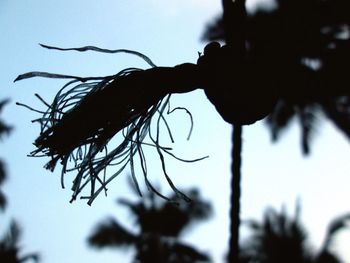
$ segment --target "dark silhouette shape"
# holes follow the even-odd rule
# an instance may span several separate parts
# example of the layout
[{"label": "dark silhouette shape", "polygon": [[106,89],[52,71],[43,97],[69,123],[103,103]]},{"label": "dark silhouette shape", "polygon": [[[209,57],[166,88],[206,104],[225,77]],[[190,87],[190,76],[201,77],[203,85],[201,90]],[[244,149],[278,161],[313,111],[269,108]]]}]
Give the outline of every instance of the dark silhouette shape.
[{"label": "dark silhouette shape", "polygon": [[[19,241],[21,232],[18,224],[14,221],[12,221],[7,231],[4,235],[0,240],[0,263],[18,263],[27,262],[29,259],[35,262],[39,262],[39,254],[28,254],[24,256],[19,256],[20,248],[18,243]],[[0,119],[0,140],[4,134],[8,135],[13,128],[6,124]],[[4,165],[4,161],[0,160],[0,187],[6,179],[6,173]],[[7,200],[5,194],[0,190],[0,209],[5,210],[7,204]],[[7,102],[8,104],[8,100],[4,100],[0,102],[0,113]]]},{"label": "dark silhouette shape", "polygon": [[240,214],[241,180],[241,166],[242,138],[242,127],[239,125],[235,125],[233,128],[232,143],[233,143],[232,150],[232,163],[231,167],[232,175],[231,182],[230,213],[230,230],[229,249],[228,262],[232,263],[234,262],[238,262],[239,252],[239,238],[240,218]]},{"label": "dark silhouette shape", "polygon": [[331,242],[338,231],[346,227],[346,221],[350,220],[350,213],[333,220],[329,225],[324,242],[320,250],[316,253],[311,251],[307,238],[307,233],[300,221],[300,207],[297,207],[296,213],[293,218],[289,217],[284,209],[280,213],[271,208],[266,210],[262,223],[255,220],[248,220],[247,224],[252,234],[243,244],[241,248],[240,262],[275,263],[283,262],[288,263],[339,263],[342,261],[330,250]]},{"label": "dark silhouette shape", "polygon": [[[10,132],[12,128],[12,127],[8,125],[1,120],[0,121],[0,138],[5,135],[10,133]],[[4,107],[4,106],[10,101],[5,99],[5,100],[0,101],[0,113],[1,113]]]},{"label": "dark silhouette shape", "polygon": [[[0,138],[1,140],[4,135],[8,135],[10,132],[12,128],[1,120],[0,121]],[[3,184],[6,179],[5,165],[3,161],[3,160],[0,159],[0,186]],[[7,201],[5,195],[0,188],[0,209],[3,210],[6,208]],[[8,100],[4,100],[0,102],[0,114],[3,109],[3,108],[8,102]]]},{"label": "dark silhouette shape", "polygon": [[[245,44],[246,34],[245,30],[246,24],[247,14],[245,6],[245,0],[238,0],[234,2],[230,0],[222,0],[223,10],[223,22],[225,33],[225,38],[226,44],[232,48],[235,55],[230,57],[235,59],[235,67],[231,69],[231,72],[236,72],[240,77],[235,86],[242,87],[244,86],[244,80],[242,77],[241,72],[245,72],[246,45]],[[241,123],[230,122],[233,123],[232,145],[232,165],[231,169],[232,173],[231,183],[230,212],[230,232],[228,262],[238,262],[239,256],[239,231],[240,221],[241,171],[242,134],[242,127]],[[266,115],[265,109],[263,112],[261,107],[256,107],[257,111],[250,111],[251,107],[245,105],[246,99],[251,97],[249,93],[242,95],[243,102],[234,104],[240,107],[236,109],[230,109],[232,106],[228,103],[224,104],[228,112],[236,112],[241,116],[243,112],[253,113],[253,121],[261,118]],[[217,85],[214,89],[218,90]],[[268,103],[267,100],[261,100]]]},{"label": "dark silhouette shape", "polygon": [[[124,199],[119,200],[119,204],[126,206],[130,211],[135,221],[135,225],[139,226],[139,232],[131,231],[126,228],[115,219],[110,219],[100,223],[89,238],[89,244],[97,248],[110,247],[120,248],[127,247],[132,247],[136,248],[136,254],[133,262],[152,263],[156,262],[163,263],[182,263],[209,262],[211,258],[206,254],[201,252],[189,245],[182,243],[179,238],[187,228],[197,222],[208,218],[211,213],[211,207],[209,203],[202,200],[197,190],[191,190],[188,194],[192,200],[191,202],[185,202],[182,200],[176,200],[180,202],[176,204],[157,198],[152,191],[140,201],[136,202],[132,202]],[[172,197],[176,199],[176,195]]]},{"label": "dark silhouette shape", "polygon": [[[50,49],[85,51],[90,50],[112,53],[125,52],[135,54],[144,59],[152,68],[147,70],[127,69],[114,76],[90,78],[35,72],[20,75],[16,80],[37,76],[55,78],[68,78],[73,79],[60,91],[51,105],[43,101],[48,108],[39,120],[42,130],[35,143],[37,148],[31,155],[45,155],[51,158],[46,168],[53,170],[58,160],[63,163],[62,176],[68,171],[78,172],[73,187],[73,201],[87,184],[91,184],[91,195],[86,197],[90,204],[100,192],[106,189],[106,185],[122,171],[129,164],[134,175],[134,157],[138,155],[146,183],[151,190],[162,196],[148,181],[144,154],[142,148],[144,138],[148,135],[160,158],[165,177],[177,195],[187,199],[174,185],[165,169],[164,154],[173,156],[169,149],[160,145],[159,138],[159,124],[163,121],[171,138],[171,133],[165,119],[165,113],[170,93],[185,93],[201,87],[224,119],[237,127],[233,136],[234,147],[241,148],[241,125],[251,124],[269,115],[269,121],[273,136],[277,138],[281,128],[288,124],[290,118],[295,112],[300,116],[303,135],[302,145],[305,153],[309,152],[309,139],[314,121],[313,112],[317,107],[321,107],[328,117],[349,137],[350,133],[350,112],[348,71],[350,58],[349,43],[349,3],[345,0],[277,0],[277,9],[271,12],[259,12],[251,16],[246,16],[244,0],[223,0],[224,15],[213,25],[209,27],[206,36],[208,40],[226,40],[227,44],[222,46],[218,43],[209,43],[204,50],[204,55],[199,58],[196,64],[185,63],[172,68],[161,67],[157,68],[148,58],[134,51],[122,50],[113,51],[90,47],[64,49],[43,46]],[[240,150],[233,149],[234,162],[231,169],[235,172],[232,184],[234,188],[232,199],[232,236],[231,243],[237,243],[239,222],[239,180]],[[124,131],[125,139],[113,150],[100,157],[101,152],[107,149],[107,144],[113,136]],[[113,163],[121,164],[115,174],[106,180],[99,174]],[[156,136],[151,136],[149,126],[154,115],[157,123]],[[73,167],[67,167],[69,158],[73,158]],[[232,251],[232,263],[237,257],[237,253]],[[69,90],[64,89],[72,84],[77,85]],[[146,93],[144,87],[153,87]],[[133,94],[141,94],[140,99],[136,98]],[[232,249],[238,251],[235,245],[231,245]],[[136,176],[132,176],[137,187]]]},{"label": "dark silhouette shape", "polygon": [[[171,93],[183,93],[192,91],[198,88],[203,88],[210,100],[224,119],[229,122],[237,125],[250,124],[264,117],[272,110],[275,99],[269,92],[254,87],[250,90],[244,88],[235,90],[232,84],[232,67],[236,69],[239,77],[233,83],[240,87],[247,73],[247,68],[244,55],[233,45],[220,46],[219,43],[209,43],[204,50],[204,55],[199,58],[196,64],[187,63],[172,67],[154,67],[154,63],[144,55],[134,51],[124,50],[108,50],[90,46],[79,48],[59,48],[41,45],[46,48],[64,51],[72,50],[77,51],[94,51],[112,53],[126,52],[139,56],[154,68],[144,70],[132,68],[126,69],[113,76],[87,78],[42,72],[30,72],[18,76],[15,81],[36,77],[73,79],[64,86],[57,94],[51,105],[45,102],[40,96],[35,94],[48,108],[44,111],[38,111],[20,103],[18,104],[43,114],[42,118],[36,119],[41,125],[41,132],[35,143],[37,149],[32,152],[31,156],[48,156],[52,159],[47,163],[46,168],[52,170],[60,159],[62,166],[62,179],[67,171],[73,171],[77,172],[73,185],[73,202],[85,186],[91,183],[91,195],[86,197],[91,205],[97,194],[106,189],[107,184],[121,172],[130,163],[132,167],[135,154],[139,159],[147,185],[156,192],[147,178],[146,160],[142,150],[144,137],[148,136],[156,150],[162,163],[162,169],[169,184],[178,195],[186,199],[177,189],[166,172],[163,154],[167,154],[178,159],[169,149],[160,145],[159,138],[159,129],[160,123],[164,123],[172,140],[172,135],[165,119],[166,113],[171,113],[175,110],[184,110],[190,114],[187,110],[180,107],[166,111]],[[109,142],[115,134],[124,132],[124,140],[112,150],[106,152],[104,158],[98,155],[106,149]],[[110,178],[106,180],[100,174],[113,162],[120,163],[120,169]],[[150,128],[153,119],[157,124],[156,134],[150,134]],[[237,96],[225,96],[235,91]],[[250,94],[260,94],[255,98]],[[69,160],[74,160],[69,168]],[[250,105],[252,98],[254,107]],[[134,183],[139,186],[135,178]],[[200,158],[192,161],[203,160]],[[242,67],[240,62],[244,62]]]},{"label": "dark silhouette shape", "polygon": [[[6,176],[4,164],[2,160],[0,160],[0,186],[2,185],[6,178]],[[0,209],[3,210],[5,209],[7,202],[5,195],[2,191],[1,189],[0,191]]]},{"label": "dark silhouette shape", "polygon": [[[273,140],[277,139],[281,130],[289,123],[293,115],[297,115],[300,120],[302,135],[302,149],[306,155],[310,150],[309,142],[312,135],[316,118],[315,115],[320,109],[350,138],[350,94],[348,73],[350,53],[349,26],[350,9],[347,1],[327,0],[329,1],[310,0],[306,1],[278,0],[276,9],[272,11],[260,11],[247,17],[244,23],[236,23],[236,32],[243,28],[244,32],[239,34],[245,41],[245,58],[240,64],[241,68],[246,67],[242,72],[233,67],[231,72],[238,72],[233,77],[245,76],[241,84],[249,93],[251,100],[243,100],[248,106],[262,113],[270,112],[267,122],[271,131]],[[231,18],[231,27],[227,25],[228,20],[224,15],[219,17],[216,22],[210,25],[204,35],[205,40],[227,40],[228,28],[232,29],[235,18]],[[233,198],[239,198],[239,170],[234,160],[239,160],[238,150],[233,149],[233,177],[232,188],[236,194],[232,199],[231,203],[232,207],[239,207],[239,202]],[[231,222],[238,229],[232,229],[231,238],[238,238],[239,214],[239,209],[235,208]],[[233,147],[241,148],[240,134],[233,134]],[[266,107],[266,112],[255,100],[263,100],[273,108]],[[237,111],[236,107],[226,103],[227,111]],[[232,251],[237,251],[237,240],[230,247]],[[232,1],[228,0],[226,1],[226,7],[232,5]],[[238,262],[231,255],[229,262]],[[236,13],[236,22],[241,15]],[[240,87],[236,84],[234,88]],[[260,89],[260,93],[255,92]]]},{"label": "dark silhouette shape", "polygon": [[[140,189],[134,172],[134,159],[138,159],[141,164],[141,169],[148,188],[164,198],[168,199],[153,187],[147,176],[146,158],[143,152],[143,147],[153,146],[162,162],[162,168],[167,181],[177,195],[188,200],[174,185],[167,173],[164,161],[164,155],[169,155],[176,159],[187,162],[193,162],[201,160],[207,157],[190,160],[184,160],[176,156],[171,152],[171,148],[160,145],[159,126],[164,124],[168,132],[169,138],[174,141],[165,116],[179,110],[186,112],[190,117],[191,123],[190,136],[192,128],[192,117],[189,111],[181,107],[170,108],[169,100],[171,93],[181,93],[191,91],[199,86],[198,67],[194,64],[186,63],[173,68],[163,67],[154,67],[154,63],[144,55],[134,51],[118,50],[107,50],[94,47],[63,49],[41,45],[51,49],[84,51],[88,50],[111,53],[126,52],[139,56],[154,68],[145,70],[130,68],[124,70],[113,76],[85,78],[41,72],[31,72],[19,76],[15,81],[32,77],[65,78],[74,79],[69,82],[59,91],[51,105],[45,102],[40,96],[36,95],[48,108],[43,114],[42,118],[35,120],[41,124],[41,132],[35,143],[37,149],[31,153],[32,157],[45,155],[51,158],[45,167],[52,171],[59,159],[62,165],[62,187],[64,174],[69,171],[77,172],[72,189],[74,193],[71,201],[75,200],[86,185],[91,185],[91,195],[85,197],[90,205],[98,194],[106,188],[107,184],[111,181],[130,164],[131,174],[138,191]],[[118,133],[122,133],[123,139],[117,147],[113,146],[113,151],[107,148],[109,141]],[[107,167],[118,163],[119,169],[109,178],[104,177],[103,173]],[[151,132],[151,122],[156,123],[157,129]],[[150,143],[144,143],[145,136],[150,139]],[[38,111],[20,103],[16,103],[36,111]],[[74,84],[73,88],[69,87]]]},{"label": "dark silhouette shape", "polygon": [[[290,122],[293,116],[297,116],[300,120],[302,135],[302,151],[307,154],[310,150],[310,141],[316,120],[315,115],[322,111],[349,139],[350,135],[349,92],[349,82],[348,73],[350,53],[349,27],[350,7],[348,1],[340,0],[309,0],[305,1],[277,0],[277,9],[270,11],[260,11],[247,17],[246,38],[248,48],[249,72],[249,77],[244,86],[255,85],[263,89],[269,88],[277,93],[279,99],[267,120],[273,140],[277,140],[281,132]],[[216,22],[210,25],[204,35],[204,39],[215,40],[225,39],[223,19],[219,18]]]},{"label": "dark silhouette shape", "polygon": [[8,231],[0,241],[0,262],[5,263],[19,263],[31,261],[34,262],[39,262],[39,255],[35,253],[29,254],[22,256],[19,255],[20,249],[19,244],[18,244],[20,239],[21,231],[18,225],[15,221],[12,221],[12,222],[8,230]]}]

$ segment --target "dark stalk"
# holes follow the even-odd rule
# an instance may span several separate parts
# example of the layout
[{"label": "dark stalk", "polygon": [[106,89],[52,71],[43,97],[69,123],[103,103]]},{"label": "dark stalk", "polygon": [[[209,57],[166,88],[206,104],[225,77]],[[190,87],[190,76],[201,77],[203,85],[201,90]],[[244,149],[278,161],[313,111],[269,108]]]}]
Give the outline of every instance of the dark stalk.
[{"label": "dark stalk", "polygon": [[[230,233],[229,244],[228,263],[239,263],[239,239],[240,217],[240,201],[241,191],[240,187],[241,181],[241,163],[242,141],[242,125],[240,124],[233,125],[232,144],[232,161],[231,170],[232,176],[231,180],[230,215],[231,222],[230,223]],[[245,54],[245,23],[246,17],[245,0],[222,0],[223,12],[223,20],[226,44],[232,48],[235,55],[232,59],[234,60],[243,61]]]},{"label": "dark stalk", "polygon": [[231,170],[232,174],[231,183],[231,192],[230,201],[231,205],[230,210],[230,216],[231,220],[230,225],[230,233],[229,246],[228,263],[238,263],[239,257],[239,237],[240,215],[240,201],[241,191],[240,187],[241,181],[241,165],[242,161],[241,157],[242,147],[242,125],[234,125],[233,128],[232,140],[233,144],[232,149],[232,159]]}]

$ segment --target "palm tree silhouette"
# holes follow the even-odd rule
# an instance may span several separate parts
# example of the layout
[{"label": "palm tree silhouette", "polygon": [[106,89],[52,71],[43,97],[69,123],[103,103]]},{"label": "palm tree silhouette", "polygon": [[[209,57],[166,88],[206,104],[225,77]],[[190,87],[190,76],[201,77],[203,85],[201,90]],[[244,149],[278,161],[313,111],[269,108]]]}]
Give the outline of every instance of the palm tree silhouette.
[{"label": "palm tree silhouette", "polygon": [[128,230],[114,218],[105,221],[99,224],[91,235],[88,240],[90,245],[98,248],[109,247],[123,248],[124,247],[134,247],[137,251],[133,262],[152,263],[156,262],[163,263],[180,263],[211,262],[208,255],[199,251],[191,246],[181,242],[179,238],[188,227],[199,221],[207,219],[211,213],[211,207],[209,203],[202,200],[197,190],[192,189],[188,194],[193,201],[189,203],[179,199],[174,196],[172,197],[180,203],[175,204],[166,201],[157,197],[151,192],[141,200],[136,202],[132,202],[124,199],[119,200],[119,204],[126,206],[133,217],[135,221],[135,225],[139,227],[138,232]]},{"label": "palm tree silhouette", "polygon": [[[248,17],[246,35],[249,57],[258,67],[250,67],[251,75],[256,77],[252,84],[262,87],[271,86],[279,93],[278,100],[272,112],[266,120],[271,132],[273,140],[277,140],[281,132],[295,116],[299,117],[302,135],[302,150],[306,155],[310,150],[310,138],[312,138],[316,116],[321,110],[349,139],[350,135],[350,122],[349,79],[347,74],[349,66],[350,50],[349,27],[350,7],[348,1],[304,1],[278,0],[276,9],[268,11],[258,11]],[[204,39],[215,40],[225,39],[223,20],[220,18],[208,27],[204,35]],[[245,85],[250,85],[249,80]]]},{"label": "palm tree silhouette", "polygon": [[[0,121],[0,140],[5,134],[9,134],[10,130],[11,132],[11,127],[1,120]],[[0,186],[3,184],[6,179],[5,165],[3,161],[0,158]],[[6,200],[5,194],[3,193],[1,189],[0,190],[0,209],[3,210],[5,209],[7,201]],[[3,108],[8,102],[8,100],[4,100],[0,102],[0,114],[3,109]]]},{"label": "palm tree silhouette", "polygon": [[39,262],[39,255],[35,253],[28,254],[23,256],[20,256],[20,248],[18,244],[20,240],[21,231],[18,225],[15,221],[12,221],[10,226],[7,232],[4,236],[0,241],[0,261],[6,263],[19,263],[26,262],[30,260],[33,262]]},{"label": "palm tree silhouette", "polygon": [[[159,194],[147,179],[143,139],[148,135],[161,160],[165,177],[177,195],[187,199],[173,184],[165,169],[164,154],[174,155],[159,143],[159,123],[163,121],[171,137],[165,118],[165,111],[170,94],[189,92],[197,88],[202,88],[223,119],[235,126],[232,139],[233,145],[231,220],[230,262],[237,262],[238,246],[241,146],[241,125],[250,124],[268,115],[273,138],[277,138],[281,129],[285,126],[292,115],[297,114],[301,120],[303,136],[303,149],[306,154],[309,150],[309,139],[311,134],[315,110],[321,108],[336,125],[349,136],[350,132],[350,122],[349,79],[347,75],[350,60],[349,41],[349,3],[345,0],[277,0],[277,9],[270,12],[259,12],[251,16],[246,13],[244,0],[222,0],[224,13],[216,23],[210,26],[205,35],[208,40],[225,40],[227,44],[223,46],[216,42],[208,44],[196,64],[187,63],[172,67],[155,67],[154,63],[142,54],[128,50],[107,50],[89,46],[80,48],[58,48],[43,46],[50,49],[84,51],[91,50],[110,53],[126,52],[135,54],[143,58],[153,68],[145,70],[129,68],[113,76],[86,78],[41,72],[31,72],[19,76],[16,80],[34,77],[67,78],[72,80],[60,90],[51,105],[39,98],[47,107],[41,119],[35,120],[41,124],[41,132],[35,143],[37,149],[32,152],[32,156],[49,156],[51,160],[46,167],[52,171],[59,160],[62,164],[62,178],[66,172],[73,171],[77,173],[74,183],[72,202],[78,196],[86,185],[91,185],[91,195],[86,196],[90,204],[101,191],[106,190],[106,185],[130,164],[132,171],[135,155],[139,157],[142,170],[148,187]],[[124,141],[112,151],[107,151],[107,144],[114,135],[124,131]],[[101,175],[108,166],[117,163],[122,167],[108,179]],[[150,130],[151,117],[158,114],[156,135],[152,137]],[[144,87],[152,87],[152,91],[146,93]],[[69,160],[73,160],[73,167],[67,165]],[[73,84],[77,85],[67,91],[66,88]],[[107,153],[104,157],[100,157],[102,151]],[[140,94],[136,99],[134,94]]]},{"label": "palm tree silhouette", "polygon": [[246,222],[252,234],[241,246],[240,262],[277,263],[281,262],[292,263],[319,263],[323,262],[334,263],[340,263],[341,261],[331,250],[331,243],[338,231],[346,227],[346,223],[350,218],[350,214],[338,217],[331,221],[328,228],[324,242],[320,249],[317,253],[313,252],[307,240],[307,233],[300,221],[300,209],[298,205],[294,218],[288,217],[284,208],[280,213],[271,208],[266,210],[264,216],[263,221],[259,222],[255,220],[249,220]]},{"label": "palm tree silhouette", "polygon": [[[12,221],[7,231],[4,235],[0,240],[0,262],[7,263],[19,263],[26,262],[31,259],[34,262],[39,262],[39,255],[34,253],[23,256],[19,256],[20,250],[19,244],[21,232],[19,225],[14,221]],[[12,128],[0,119],[0,140],[4,134],[9,134]],[[6,174],[3,160],[0,160],[0,187],[6,179]],[[7,204],[7,200],[5,194],[0,190],[0,209],[5,210]],[[0,113],[7,102],[8,104],[8,100],[4,100],[0,102]]]},{"label": "palm tree silhouette", "polygon": [[[1,159],[0,162],[0,185],[2,185],[6,178],[6,175],[3,161]],[[4,210],[6,206],[6,201],[7,203],[5,195],[2,191],[1,189],[0,191],[0,209]]]},{"label": "palm tree silhouette", "polygon": [[[267,89],[271,96],[278,95],[275,105],[267,119],[267,123],[274,141],[278,139],[281,131],[287,126],[294,115],[299,117],[302,134],[302,150],[306,155],[310,150],[310,140],[314,128],[315,116],[320,110],[349,138],[350,134],[350,98],[349,79],[346,74],[349,67],[350,50],[349,29],[350,8],[348,1],[304,1],[278,0],[276,9],[272,11],[260,11],[247,17],[245,27],[246,58],[249,62],[248,71],[248,77],[243,85],[249,90],[254,90],[248,86],[260,87],[260,89]],[[232,197],[231,206],[237,207],[231,217],[237,217],[231,223],[236,230],[231,230],[237,240],[229,246],[233,246],[232,250],[236,250],[238,245],[239,207],[239,200],[240,174],[239,170],[241,145],[241,130],[238,126],[238,132],[234,132],[233,139],[233,173],[232,190],[237,195]],[[204,35],[205,40],[227,40],[227,20],[224,16],[219,18],[213,24],[209,25]],[[247,101],[254,109],[254,99]],[[234,258],[231,262],[237,262]]]}]

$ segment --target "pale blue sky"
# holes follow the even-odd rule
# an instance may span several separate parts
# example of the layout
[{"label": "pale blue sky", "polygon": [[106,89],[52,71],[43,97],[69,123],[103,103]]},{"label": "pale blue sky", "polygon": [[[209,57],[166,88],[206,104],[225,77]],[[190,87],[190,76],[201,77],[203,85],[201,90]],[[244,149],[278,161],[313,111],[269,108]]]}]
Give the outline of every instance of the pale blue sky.
[{"label": "pale blue sky", "polygon": [[[71,178],[67,180],[67,189],[60,189],[59,168],[53,174],[41,167],[48,160],[25,157],[33,148],[32,143],[38,134],[40,128],[29,121],[39,116],[13,104],[17,101],[39,107],[43,106],[33,96],[37,92],[49,101],[64,82],[54,80],[34,79],[12,83],[18,74],[36,70],[84,76],[96,76],[113,74],[126,67],[133,66],[147,67],[139,59],[123,55],[115,55],[50,51],[40,47],[38,43],[66,47],[76,47],[90,45],[113,49],[124,48],[136,50],[145,53],[159,66],[171,66],[185,62],[197,62],[197,51],[202,51],[204,44],[199,41],[204,27],[220,10],[220,0],[179,0],[169,1],[153,0],[99,0],[24,1],[14,0],[0,0],[1,66],[0,76],[1,98],[11,97],[12,101],[1,116],[16,128],[14,132],[2,142],[0,156],[6,160],[9,177],[4,188],[9,200],[9,207],[5,215],[0,218],[2,231],[12,216],[20,222],[24,229],[22,245],[24,252],[39,251],[43,262],[57,263],[92,262],[116,262],[123,254],[110,250],[98,251],[87,249],[86,238],[95,224],[110,215],[118,214],[118,218],[129,220],[123,210],[114,205],[115,198],[129,196],[125,180],[128,174],[123,174],[110,185],[108,198],[101,195],[90,208],[83,200],[69,205],[70,194],[69,185]],[[277,146],[271,144],[268,131],[262,122],[244,128],[242,218],[260,218],[264,209],[269,205],[279,208],[285,203],[289,212],[293,214],[296,198],[302,198],[302,219],[310,233],[314,245],[320,245],[328,223],[332,218],[350,210],[350,194],[348,190],[350,183],[348,158],[350,151],[348,142],[343,135],[337,132],[331,124],[320,119],[311,157],[303,158],[300,151],[298,127],[295,123]],[[220,262],[227,248],[228,232],[228,209],[230,170],[231,126],[223,121],[201,91],[196,91],[190,94],[174,96],[173,105],[185,106],[192,112],[194,119],[194,130],[190,142],[185,141],[189,121],[179,113],[171,122],[176,138],[175,151],[186,159],[209,155],[210,158],[195,164],[184,164],[168,159],[168,169],[175,183],[180,187],[199,186],[203,196],[213,202],[215,213],[212,220],[195,228],[186,236],[186,240],[209,252]],[[160,167],[155,165],[153,178],[157,182],[164,181]],[[337,243],[344,248],[349,244],[350,234],[343,234]],[[162,183],[162,189],[167,192],[167,186]]]}]

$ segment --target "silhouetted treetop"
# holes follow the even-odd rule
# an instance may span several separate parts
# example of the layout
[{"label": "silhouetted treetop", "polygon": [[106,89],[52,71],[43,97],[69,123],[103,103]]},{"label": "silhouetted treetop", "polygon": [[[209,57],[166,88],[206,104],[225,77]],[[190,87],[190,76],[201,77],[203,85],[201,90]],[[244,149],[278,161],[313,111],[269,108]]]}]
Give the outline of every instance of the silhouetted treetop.
[{"label": "silhouetted treetop", "polygon": [[[302,131],[302,147],[305,154],[309,152],[309,142],[312,135],[317,113],[321,111],[350,139],[350,103],[349,99],[350,91],[349,71],[350,51],[350,5],[348,1],[340,0],[296,0],[277,0],[275,10],[259,10],[255,13],[249,14],[246,22],[247,70],[247,76],[244,85],[247,90],[251,84],[269,92],[274,91],[278,99],[267,121],[272,133],[272,137],[275,141],[279,136],[281,131],[289,124],[293,116],[297,116],[300,120]],[[203,39],[216,40],[221,40],[225,39],[223,20],[220,18],[208,26]]]},{"label": "silhouetted treetop", "polygon": [[193,189],[186,193],[192,200],[191,202],[186,202],[175,195],[171,197],[172,201],[177,199],[178,203],[168,202],[156,196],[154,192],[151,192],[142,199],[136,202],[123,199],[118,200],[118,203],[128,208],[134,222],[135,228],[128,229],[118,222],[117,219],[111,218],[98,224],[96,228],[88,239],[89,244],[97,248],[111,247],[120,248],[134,247],[136,250],[135,260],[132,262],[152,263],[156,262],[163,263],[183,263],[210,262],[210,258],[206,253],[198,251],[197,249],[181,241],[180,237],[184,232],[189,227],[200,221],[208,218],[212,211],[210,203],[202,199],[197,190]]},{"label": "silhouetted treetop", "polygon": [[255,220],[248,220],[247,225],[251,231],[251,235],[242,243],[241,250],[241,255],[240,262],[272,263],[288,262],[293,263],[341,263],[340,258],[332,252],[332,243],[336,233],[340,230],[345,228],[349,219],[349,214],[344,215],[336,218],[330,222],[325,238],[324,242],[318,252],[314,251],[309,243],[307,231],[300,221],[300,208],[298,205],[294,217],[289,217],[284,209],[280,212],[270,208],[265,211],[262,222]]},{"label": "silhouetted treetop", "polygon": [[[188,110],[181,107],[170,109],[169,102],[171,93],[186,93],[201,87],[225,121],[235,125],[251,124],[267,116],[273,139],[278,139],[281,130],[287,126],[295,114],[300,120],[302,131],[302,146],[305,153],[309,152],[309,143],[315,121],[315,115],[320,109],[350,138],[350,111],[348,70],[350,67],[348,2],[344,1],[335,1],[307,0],[303,1],[279,0],[275,11],[261,11],[248,16],[235,11],[234,5],[244,5],[244,1],[235,2],[223,1],[233,10],[227,9],[225,21],[221,19],[209,28],[205,36],[211,40],[227,38],[228,44],[222,46],[217,42],[209,43],[196,63],[186,63],[172,67],[155,67],[154,63],[146,56],[137,52],[123,49],[110,50],[89,46],[78,48],[59,48],[41,45],[46,48],[64,51],[94,51],[112,53],[127,53],[139,56],[149,64],[150,69],[129,68],[111,76],[86,78],[41,72],[32,72],[20,75],[16,80],[34,77],[42,77],[72,79],[58,93],[52,103],[47,103],[37,94],[47,109],[41,112],[43,117],[35,120],[41,127],[41,132],[35,142],[36,149],[30,155],[35,156],[47,156],[51,159],[45,167],[53,171],[58,161],[62,164],[62,187],[64,175],[68,172],[75,172],[72,201],[78,197],[86,186],[90,184],[90,193],[84,195],[90,205],[99,193],[106,190],[109,183],[129,165],[135,185],[139,188],[134,169],[135,160],[140,162],[143,176],[149,189],[166,198],[153,187],[147,176],[146,158],[143,148],[151,146],[159,156],[164,175],[169,184],[177,195],[186,198],[176,187],[166,170],[165,159],[166,155],[182,160],[173,154],[170,147],[161,146],[160,137],[161,128],[173,140],[170,128],[166,120],[167,115],[179,110],[185,111],[193,119]],[[107,178],[102,176],[108,167],[115,164],[119,164],[117,169]],[[118,146],[107,147],[117,133],[123,137]],[[152,123],[156,125],[157,129],[151,130]],[[237,32],[232,35],[224,30]],[[198,161],[202,158],[182,161]]]},{"label": "silhouetted treetop", "polygon": [[[9,134],[12,129],[9,125],[4,122],[4,121],[0,120],[0,140],[4,137],[2,136]],[[1,158],[0,160],[0,186],[2,186],[2,185],[6,179],[5,163],[4,162]],[[0,209],[3,210],[5,209],[7,202],[5,195],[1,189],[0,190]],[[4,107],[9,101],[10,100],[3,100],[1,101],[0,102],[0,113],[1,113]]]},{"label": "silhouetted treetop", "polygon": [[[4,122],[5,121],[0,120],[0,140],[4,135],[9,134],[9,133],[11,130],[12,129],[11,126],[10,126]],[[9,101],[10,100],[3,100],[1,101],[0,102],[0,113],[1,113],[4,107]]]},{"label": "silhouetted treetop", "polygon": [[12,263],[35,262],[39,262],[40,257],[37,253],[33,253],[24,255],[21,255],[20,250],[19,242],[21,237],[21,230],[18,224],[14,221],[12,221],[7,231],[0,240],[0,262],[7,263]]}]

